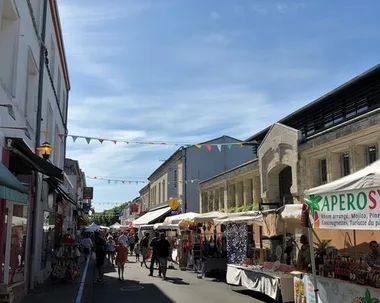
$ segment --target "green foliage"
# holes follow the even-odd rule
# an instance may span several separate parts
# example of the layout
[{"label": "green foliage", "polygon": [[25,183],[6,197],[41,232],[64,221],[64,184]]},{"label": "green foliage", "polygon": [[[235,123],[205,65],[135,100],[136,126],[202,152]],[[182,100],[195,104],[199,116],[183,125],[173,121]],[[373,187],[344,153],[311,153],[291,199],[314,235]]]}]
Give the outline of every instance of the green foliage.
[{"label": "green foliage", "polygon": [[222,209],[218,210],[222,212],[233,213],[241,212],[254,211],[258,211],[259,209],[258,205],[254,204],[251,204],[247,205],[243,205],[239,207],[232,207],[227,209],[227,210],[222,208]]},{"label": "green foliage", "polygon": [[109,210],[104,210],[104,211],[100,213],[96,213],[91,216],[91,222],[92,222],[98,225],[109,226],[119,221],[119,215],[126,207],[130,202],[126,202]]}]

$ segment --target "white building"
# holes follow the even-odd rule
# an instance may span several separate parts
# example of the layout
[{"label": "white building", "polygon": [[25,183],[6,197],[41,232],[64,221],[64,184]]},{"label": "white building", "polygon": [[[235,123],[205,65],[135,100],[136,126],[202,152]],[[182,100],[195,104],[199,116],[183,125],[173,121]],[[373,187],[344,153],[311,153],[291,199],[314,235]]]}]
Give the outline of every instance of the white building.
[{"label": "white building", "polygon": [[[70,85],[57,4],[57,0],[0,0],[0,134],[0,154],[3,164],[22,182],[28,186],[30,198],[26,205],[9,201],[0,204],[0,219],[3,223],[5,215],[20,223],[7,225],[5,232],[0,232],[0,251],[5,250],[5,256],[0,257],[0,261],[5,262],[5,269],[9,263],[10,243],[14,236],[23,239],[20,267],[15,275],[11,272],[5,272],[0,278],[0,283],[4,282],[17,285],[16,293],[25,291],[44,280],[50,270],[46,263],[49,248],[53,243],[53,234],[57,221],[56,213],[71,199],[62,189],[71,187],[70,183],[63,173],[66,143],[68,94]],[[44,142],[48,142],[54,149],[48,161],[41,158],[35,148]],[[43,66],[40,65],[40,49],[43,29],[46,30],[45,40],[46,56],[43,60]],[[37,115],[41,107],[41,118],[40,131]],[[43,67],[43,78],[41,91],[40,75],[41,67]],[[35,138],[39,132],[40,136],[39,144]],[[44,16],[46,16],[46,24],[44,27]],[[33,218],[32,213],[38,214]],[[41,228],[46,225],[51,227]],[[57,197],[61,202],[57,203]]]}]

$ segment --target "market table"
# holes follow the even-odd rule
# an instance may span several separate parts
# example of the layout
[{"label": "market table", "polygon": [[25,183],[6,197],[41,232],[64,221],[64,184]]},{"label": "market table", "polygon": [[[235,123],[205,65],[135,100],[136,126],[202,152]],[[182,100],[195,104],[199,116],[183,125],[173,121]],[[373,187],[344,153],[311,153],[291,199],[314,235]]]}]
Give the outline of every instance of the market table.
[{"label": "market table", "polygon": [[255,269],[239,265],[227,264],[227,271],[226,280],[229,285],[238,286],[242,286],[250,290],[262,293],[279,302],[282,297],[282,302],[294,302],[294,294],[293,277],[289,274],[277,272],[272,272],[265,270]]},{"label": "market table", "polygon": [[[326,303],[337,302],[341,303],[364,302],[360,299],[369,298],[380,300],[380,289],[375,288],[363,285],[360,285],[341,280],[318,276],[317,277],[319,293],[319,303]],[[308,303],[314,303],[315,299],[313,282],[313,278],[311,274],[302,274],[296,276],[294,279],[294,299],[295,303],[301,302]],[[374,300],[367,300],[366,302],[378,302]]]}]

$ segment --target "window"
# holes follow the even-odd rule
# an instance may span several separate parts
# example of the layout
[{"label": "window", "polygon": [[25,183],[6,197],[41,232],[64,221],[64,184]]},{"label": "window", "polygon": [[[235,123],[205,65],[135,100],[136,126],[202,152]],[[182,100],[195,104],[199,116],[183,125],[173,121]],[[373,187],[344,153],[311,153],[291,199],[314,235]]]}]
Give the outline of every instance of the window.
[{"label": "window", "polygon": [[16,10],[15,10],[13,1],[9,0],[4,0],[3,3],[1,12],[0,33],[0,53],[2,57],[0,61],[0,84],[2,85],[9,95],[14,96],[15,94],[16,65],[17,59],[17,51],[19,32],[19,19]]},{"label": "window", "polygon": [[367,147],[367,165],[368,165],[376,161],[377,159],[377,150],[376,145],[372,145]]},{"label": "window", "polygon": [[161,203],[162,199],[161,194],[161,187],[162,185],[160,181],[158,185],[159,187],[159,192],[158,197],[159,201],[157,202]]},{"label": "window", "polygon": [[166,200],[166,192],[165,185],[166,183],[164,179],[162,182],[162,186],[163,198],[163,202],[167,201]]},{"label": "window", "polygon": [[324,121],[325,121],[324,126],[325,128],[330,127],[334,124],[333,117],[333,115],[331,114],[327,115],[326,114]]},{"label": "window", "polygon": [[327,160],[325,159],[321,159],[319,164],[320,166],[320,183],[323,184],[327,183]]},{"label": "window", "polygon": [[342,154],[342,159],[341,163],[342,167],[342,176],[346,176],[350,174],[350,156],[348,152],[346,152]]},{"label": "window", "polygon": [[177,184],[178,180],[177,170],[174,170],[174,187],[177,188]]},{"label": "window", "polygon": [[56,166],[61,167],[61,157],[60,159],[61,151],[61,142],[59,141],[63,140],[59,138],[57,134],[59,133],[59,129],[57,123],[55,126],[54,138],[53,136],[54,143],[53,141],[52,143],[55,149],[54,153],[55,155],[55,162]]},{"label": "window", "polygon": [[24,113],[28,123],[33,130],[35,128],[36,120],[37,104],[38,84],[38,72],[35,60],[32,53],[29,48],[28,55],[28,63],[27,74],[26,85],[25,100]]},{"label": "window", "polygon": [[55,62],[56,52],[55,50],[54,39],[52,35],[51,40],[50,46],[49,59],[49,67],[52,78],[54,81],[55,73]]}]

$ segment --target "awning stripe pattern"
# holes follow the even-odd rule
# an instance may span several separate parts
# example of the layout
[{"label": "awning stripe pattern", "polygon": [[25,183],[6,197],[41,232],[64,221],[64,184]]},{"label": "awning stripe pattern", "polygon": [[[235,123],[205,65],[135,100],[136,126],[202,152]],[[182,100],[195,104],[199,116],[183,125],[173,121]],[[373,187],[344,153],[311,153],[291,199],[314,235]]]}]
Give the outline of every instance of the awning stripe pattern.
[{"label": "awning stripe pattern", "polygon": [[0,199],[3,199],[20,203],[27,204],[29,197],[28,190],[4,165],[0,163]]}]

